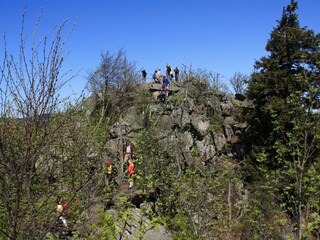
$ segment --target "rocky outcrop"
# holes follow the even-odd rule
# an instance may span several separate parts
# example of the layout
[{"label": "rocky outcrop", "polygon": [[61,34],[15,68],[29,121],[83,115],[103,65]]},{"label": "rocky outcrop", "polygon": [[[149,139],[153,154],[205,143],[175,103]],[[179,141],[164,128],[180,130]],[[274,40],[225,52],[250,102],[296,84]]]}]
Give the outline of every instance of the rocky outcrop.
[{"label": "rocky outcrop", "polygon": [[131,130],[131,124],[133,124],[134,123],[130,123],[122,121],[120,122],[118,122],[111,126],[110,131],[111,138],[118,138],[122,136],[126,136],[130,134]]},{"label": "rocky outcrop", "polygon": [[125,217],[120,214],[120,212],[115,209],[110,209],[105,212],[112,217],[116,227],[119,230],[116,235],[116,239],[124,239],[131,240],[135,239],[158,240],[168,240],[172,239],[170,234],[161,224],[155,223],[149,220],[148,216],[149,212],[148,212],[150,207],[147,203],[143,203],[140,209],[136,208],[127,209]]},{"label": "rocky outcrop", "polygon": [[[196,102],[196,96],[189,95],[187,87],[180,84],[175,83],[175,91],[171,91],[166,103],[155,102],[150,104],[152,115],[150,122],[158,128],[155,138],[164,143],[174,146],[176,138],[179,146],[179,154],[188,165],[192,165],[192,160],[196,157],[204,162],[210,161],[217,156],[227,154],[236,158],[241,158],[242,152],[242,147],[239,143],[239,136],[248,125],[244,122],[237,122],[238,108],[249,105],[244,95],[237,95],[237,97],[217,91],[208,93],[202,102]],[[133,107],[127,111],[126,116],[120,121],[111,126],[110,131],[111,140],[106,144],[111,149],[116,146],[120,138],[124,138],[133,141],[137,133],[143,129],[142,117],[137,114],[137,109]],[[151,92],[156,92],[154,84],[150,88]]]},{"label": "rocky outcrop", "polygon": [[[165,103],[157,101],[157,91],[158,85],[152,85],[149,89],[154,95],[154,102],[149,103],[150,113],[151,111],[150,124],[155,127],[154,134],[154,139],[164,146],[172,150],[177,161],[178,171],[177,176],[179,176],[183,169],[189,167],[196,167],[203,176],[206,176],[205,171],[211,171],[213,172],[228,162],[236,163],[243,159],[244,151],[244,147],[240,140],[248,125],[247,123],[238,121],[239,108],[250,105],[243,94],[235,96],[217,91],[210,90],[209,92],[196,94],[197,88],[193,87],[192,92],[185,86],[179,83],[175,83],[175,90],[170,93]],[[138,236],[144,239],[171,239],[170,233],[167,232],[163,226],[151,222],[148,217],[149,211],[157,212],[153,202],[146,202],[140,198],[137,194],[134,198],[128,199],[128,193],[120,192],[113,197],[111,205],[116,209],[108,209],[107,214],[111,215],[117,228],[122,230],[117,233],[117,239],[136,239]],[[120,157],[122,149],[123,142],[135,142],[135,137],[144,129],[143,120],[143,116],[138,107],[132,106],[124,112],[124,116],[117,122],[109,128],[109,141],[106,143],[107,155]],[[124,198],[131,203],[137,208],[131,208],[128,215],[124,216],[117,210],[122,204],[120,200]],[[206,170],[202,171],[206,165]]]}]

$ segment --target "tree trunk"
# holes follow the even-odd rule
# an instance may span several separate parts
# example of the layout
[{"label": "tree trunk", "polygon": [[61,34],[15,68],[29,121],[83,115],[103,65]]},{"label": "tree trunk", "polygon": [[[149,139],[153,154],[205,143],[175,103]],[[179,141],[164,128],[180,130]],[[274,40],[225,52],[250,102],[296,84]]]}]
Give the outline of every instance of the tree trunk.
[{"label": "tree trunk", "polygon": [[228,187],[228,200],[229,214],[228,219],[229,229],[231,229],[232,225],[232,206],[231,197],[231,193],[232,183],[229,182]]},{"label": "tree trunk", "polygon": [[302,239],[302,205],[301,201],[302,197],[302,191],[303,171],[300,169],[298,169],[299,173],[298,174],[298,190],[298,209],[298,233],[297,231],[298,238],[299,240]]}]

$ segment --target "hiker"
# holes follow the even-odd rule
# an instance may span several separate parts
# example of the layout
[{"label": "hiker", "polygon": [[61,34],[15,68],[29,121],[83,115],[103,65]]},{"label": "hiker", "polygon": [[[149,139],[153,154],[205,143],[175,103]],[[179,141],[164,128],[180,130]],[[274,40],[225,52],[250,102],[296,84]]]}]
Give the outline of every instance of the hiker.
[{"label": "hiker", "polygon": [[171,73],[172,69],[171,69],[170,65],[167,64],[166,67],[166,77],[171,80]]},{"label": "hiker", "polygon": [[129,189],[133,189],[132,188],[134,184],[133,181],[133,177],[132,177],[134,173],[134,164],[132,159],[129,159],[128,162],[128,169],[129,185]]},{"label": "hiker", "polygon": [[169,89],[170,83],[168,79],[166,77],[163,81],[163,84],[165,88],[166,92],[166,96],[168,96]]},{"label": "hiker", "polygon": [[111,181],[112,177],[113,163],[111,159],[107,159],[109,160],[106,160],[106,167],[105,183],[107,185],[109,185]]},{"label": "hiker", "polygon": [[147,73],[144,68],[141,72],[142,76],[144,80],[145,82],[147,77]]},{"label": "hiker", "polygon": [[159,95],[158,97],[161,102],[165,102],[167,94],[166,88],[164,84],[163,84],[161,88],[158,90],[159,94]]},{"label": "hiker", "polygon": [[179,69],[177,67],[174,69],[175,79],[177,82],[179,78]]},{"label": "hiker", "polygon": [[63,215],[64,209],[62,203],[60,199],[60,197],[58,197],[59,201],[58,199],[56,210],[56,215],[58,218],[57,222],[58,220],[58,222],[63,224],[66,228],[67,226],[67,221],[65,217]]},{"label": "hiker", "polygon": [[59,218],[60,214],[61,216],[63,211],[63,206],[60,200],[58,203],[57,201],[56,214]]},{"label": "hiker", "polygon": [[125,147],[126,155],[126,159],[132,158],[131,157],[131,152],[132,154],[131,149],[131,144],[127,142],[126,143],[126,149]]},{"label": "hiker", "polygon": [[156,69],[152,77],[154,82],[156,82],[157,72],[157,71]]},{"label": "hiker", "polygon": [[123,160],[127,161],[130,158],[134,158],[135,154],[135,146],[134,144],[129,142],[130,141],[125,141],[125,143],[123,145]]},{"label": "hiker", "polygon": [[71,210],[69,204],[69,202],[65,201],[63,203],[63,212],[66,219],[70,219],[71,215]]},{"label": "hiker", "polygon": [[155,81],[156,83],[160,83],[161,75],[161,70],[159,67],[156,71],[156,75],[155,73],[156,76]]}]

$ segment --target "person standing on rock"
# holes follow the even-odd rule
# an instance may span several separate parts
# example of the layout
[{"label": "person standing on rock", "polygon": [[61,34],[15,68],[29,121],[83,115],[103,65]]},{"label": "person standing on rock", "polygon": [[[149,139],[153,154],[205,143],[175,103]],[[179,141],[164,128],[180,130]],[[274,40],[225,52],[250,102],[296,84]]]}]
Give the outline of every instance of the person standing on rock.
[{"label": "person standing on rock", "polygon": [[166,77],[171,80],[171,72],[172,70],[169,64],[167,64],[166,67]]},{"label": "person standing on rock", "polygon": [[126,144],[126,149],[125,147],[126,155],[125,159],[131,159],[132,154],[131,143],[127,141]]},{"label": "person standing on rock", "polygon": [[179,78],[179,69],[177,67],[174,69],[175,79],[177,82]]},{"label": "person standing on rock", "polygon": [[128,162],[128,168],[129,184],[129,189],[132,189],[134,184],[133,181],[133,175],[135,171],[134,170],[134,164],[132,159],[129,159]]},{"label": "person standing on rock", "polygon": [[145,81],[146,81],[147,75],[147,73],[145,69],[144,68],[141,72],[142,76],[144,80]]},{"label": "person standing on rock", "polygon": [[152,77],[154,82],[156,82],[157,75],[157,71],[156,69]]},{"label": "person standing on rock", "polygon": [[156,71],[156,77],[155,81],[156,83],[160,83],[161,79],[161,70],[159,67]]}]

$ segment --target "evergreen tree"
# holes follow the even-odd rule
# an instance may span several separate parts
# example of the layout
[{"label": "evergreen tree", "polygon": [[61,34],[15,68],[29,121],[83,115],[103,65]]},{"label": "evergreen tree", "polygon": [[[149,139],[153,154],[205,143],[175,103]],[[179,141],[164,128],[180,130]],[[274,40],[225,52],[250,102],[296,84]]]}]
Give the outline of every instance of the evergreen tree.
[{"label": "evergreen tree", "polygon": [[316,177],[313,170],[316,158],[319,154],[318,147],[320,134],[319,123],[319,108],[320,86],[319,61],[320,53],[317,46],[320,36],[305,27],[300,27],[296,11],[298,7],[297,1],[293,1],[284,9],[281,19],[273,30],[266,46],[269,55],[256,62],[255,69],[248,84],[248,98],[253,101],[254,107],[247,115],[252,128],[250,139],[252,148],[251,153],[252,162],[256,169],[271,171],[278,176],[278,188],[281,198],[280,200],[292,219],[296,228],[297,238],[301,238],[305,230],[303,222],[308,223],[308,213],[314,210],[315,203],[314,196],[311,192],[316,192],[313,187],[306,184]]}]

